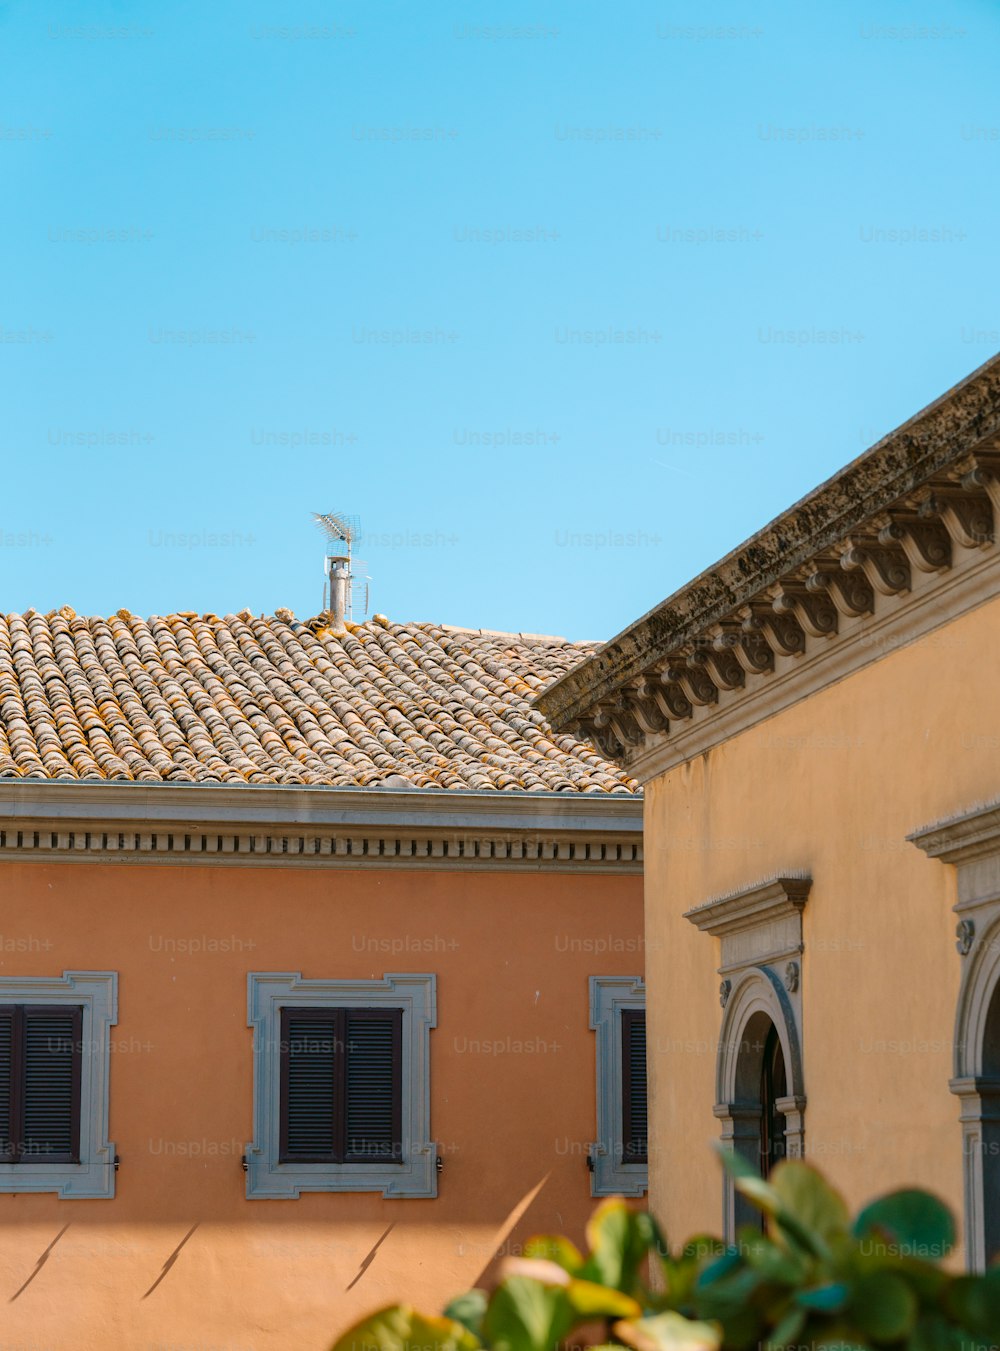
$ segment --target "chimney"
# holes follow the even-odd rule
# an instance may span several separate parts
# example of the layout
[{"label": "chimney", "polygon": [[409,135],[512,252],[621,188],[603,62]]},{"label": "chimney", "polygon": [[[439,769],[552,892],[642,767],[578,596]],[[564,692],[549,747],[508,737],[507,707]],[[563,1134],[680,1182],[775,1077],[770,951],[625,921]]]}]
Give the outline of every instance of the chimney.
[{"label": "chimney", "polygon": [[328,553],[326,561],[329,584],[329,608],[332,618],[331,627],[337,632],[343,631],[349,606],[351,577],[349,556],[339,556]]},{"label": "chimney", "polygon": [[328,511],[328,513],[313,513],[313,518],[328,540],[324,566],[329,585],[324,587],[324,610],[329,612],[331,617],[330,628],[342,633],[352,612],[352,595],[353,573],[351,564],[352,554],[352,544],[358,533],[358,518]]}]

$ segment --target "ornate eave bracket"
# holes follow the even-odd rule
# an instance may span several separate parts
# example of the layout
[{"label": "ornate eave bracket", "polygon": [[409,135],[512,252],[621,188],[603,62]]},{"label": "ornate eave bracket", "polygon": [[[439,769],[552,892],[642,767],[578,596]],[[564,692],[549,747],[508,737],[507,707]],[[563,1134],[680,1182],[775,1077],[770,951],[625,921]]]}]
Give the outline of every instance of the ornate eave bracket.
[{"label": "ornate eave bracket", "polygon": [[[606,650],[605,667],[620,664],[621,674],[612,687],[603,675],[604,689],[588,706],[583,696],[563,725],[555,709],[556,687],[538,700],[555,724],[597,744],[602,752],[645,779],[723,740],[741,720],[735,710],[744,706],[749,721],[771,713],[822,683],[820,664],[836,679],[941,622],[948,612],[932,602],[935,589],[952,587],[954,614],[998,591],[993,565],[1000,557],[1000,437],[993,437],[974,450],[958,450],[900,496],[873,500],[867,516],[838,531],[835,520],[815,535],[823,545],[810,555],[804,546],[782,569],[780,551],[765,564],[752,564],[749,545],[746,569],[726,559],[703,588],[700,579],[663,608],[664,622],[640,642],[622,643],[620,657]],[[728,604],[702,599],[710,590],[728,595]],[[590,663],[597,671],[602,653]],[[968,597],[953,590],[965,585]]]}]

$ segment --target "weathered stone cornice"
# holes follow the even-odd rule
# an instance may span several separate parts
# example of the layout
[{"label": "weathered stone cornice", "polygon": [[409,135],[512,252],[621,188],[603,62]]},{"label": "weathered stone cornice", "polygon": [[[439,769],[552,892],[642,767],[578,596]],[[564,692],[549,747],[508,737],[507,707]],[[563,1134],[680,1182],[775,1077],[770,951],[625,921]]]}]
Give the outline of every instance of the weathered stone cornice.
[{"label": "weathered stone cornice", "polygon": [[[934,593],[967,576],[971,604],[1000,589],[996,536],[1000,528],[1000,357],[995,358],[849,465],[716,565],[643,617],[544,692],[534,702],[554,726],[595,740],[603,752],[645,779],[740,729],[733,709],[755,702],[754,719],[777,711],[762,693],[770,685],[784,684],[783,703],[794,702],[795,673],[810,669],[813,689],[821,682],[824,666],[833,680],[881,654],[876,647],[859,653],[857,640],[886,630],[896,610],[912,613],[932,607]],[[855,644],[853,661],[844,661],[843,648]]]},{"label": "weathered stone cornice", "polygon": [[719,937],[754,929],[769,922],[789,916],[798,916],[805,905],[812,885],[812,879],[802,874],[769,878],[711,900],[684,912],[684,916],[701,931]]},{"label": "weathered stone cornice", "polygon": [[642,873],[642,798],[617,795],[516,794],[303,788],[215,787],[51,781],[17,781],[0,785],[0,861],[53,860],[216,865],[458,869],[567,872]]},{"label": "weathered stone cornice", "polygon": [[992,803],[969,810],[951,819],[919,829],[906,838],[931,857],[953,864],[964,863],[983,856],[1000,853],[1000,803]]}]

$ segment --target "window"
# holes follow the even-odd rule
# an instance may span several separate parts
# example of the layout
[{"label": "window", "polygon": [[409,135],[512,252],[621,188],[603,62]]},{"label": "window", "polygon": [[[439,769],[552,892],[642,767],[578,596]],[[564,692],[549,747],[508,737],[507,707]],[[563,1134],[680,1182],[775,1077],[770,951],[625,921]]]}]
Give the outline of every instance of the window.
[{"label": "window", "polygon": [[648,1188],[647,1087],[645,988],[641,977],[590,977],[590,1026],[596,1033],[597,1140],[590,1150],[591,1189],[594,1196],[617,1195],[642,1196]]},{"label": "window", "polygon": [[[684,916],[700,930],[719,940],[719,999],[723,1011],[716,1056],[716,1100],[712,1111],[721,1125],[722,1142],[765,1178],[779,1159],[803,1157],[806,1101],[802,1049],[802,915],[812,885],[809,876],[775,875],[687,910]],[[723,1238],[730,1243],[741,1226],[760,1224],[760,1212],[735,1188],[732,1175],[723,1174]]]},{"label": "window", "polygon": [[955,866],[957,872],[956,945],[962,969],[956,1012],[951,1091],[959,1097],[964,1189],[964,1234],[966,1262],[972,1271],[983,1271],[1000,1257],[1000,886],[1000,808],[994,803],[912,833],[908,838],[931,857]]},{"label": "window", "polygon": [[117,976],[113,973],[66,972],[61,978],[0,978],[0,1192],[55,1192],[63,1198],[108,1198],[114,1195],[115,1149],[107,1140],[110,1028],[117,1020]]},{"label": "window", "polygon": [[293,1006],[281,1008],[281,1162],[366,1162],[374,1159],[402,1162],[401,1125],[401,1009],[302,1008]]},{"label": "window", "polygon": [[622,1117],[623,1162],[648,1164],[646,1036],[645,1010],[634,1009],[622,1009]]},{"label": "window", "polygon": [[293,973],[252,973],[249,978],[249,1024],[254,1030],[254,1142],[247,1148],[247,1195],[252,1199],[295,1198],[303,1191],[380,1191],[386,1197],[432,1197],[436,1195],[437,1150],[429,1135],[429,1030],[437,1023],[434,975],[392,975],[370,981],[306,980]]},{"label": "window", "polygon": [[82,1006],[17,1005],[0,1007],[0,1160],[14,1164],[35,1161],[79,1163],[79,1103]]}]

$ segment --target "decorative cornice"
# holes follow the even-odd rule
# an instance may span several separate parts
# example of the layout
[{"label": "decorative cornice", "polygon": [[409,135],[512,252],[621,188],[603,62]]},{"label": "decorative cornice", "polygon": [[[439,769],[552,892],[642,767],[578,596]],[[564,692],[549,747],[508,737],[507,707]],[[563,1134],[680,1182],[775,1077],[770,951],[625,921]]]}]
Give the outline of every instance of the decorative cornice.
[{"label": "decorative cornice", "polygon": [[720,896],[684,912],[684,916],[700,930],[716,937],[722,937],[756,928],[775,919],[800,915],[811,889],[812,878],[804,875],[790,875],[769,878],[742,889]]},{"label": "decorative cornice", "polygon": [[[716,743],[741,725],[733,710],[756,699],[755,721],[796,700],[796,673],[814,669],[813,680],[836,668],[836,655],[851,646],[854,667],[882,656],[877,639],[865,650],[864,639],[885,631],[897,609],[926,610],[957,573],[967,578],[976,603],[1000,589],[996,536],[1000,499],[1000,357],[995,357],[938,401],[884,439],[716,565],[646,615],[542,693],[534,703],[554,727],[593,739],[603,752],[645,778]],[[783,685],[782,701],[758,698],[771,682]]]},{"label": "decorative cornice", "polygon": [[1000,803],[991,803],[974,808],[953,818],[920,829],[908,835],[907,839],[930,856],[951,864],[959,864],[1000,853]]},{"label": "decorative cornice", "polygon": [[67,860],[88,862],[269,866],[632,873],[642,872],[642,799],[617,795],[512,794],[333,789],[271,789],[40,781],[0,785],[0,860]]}]

